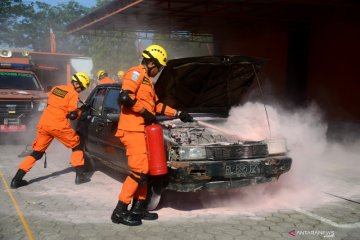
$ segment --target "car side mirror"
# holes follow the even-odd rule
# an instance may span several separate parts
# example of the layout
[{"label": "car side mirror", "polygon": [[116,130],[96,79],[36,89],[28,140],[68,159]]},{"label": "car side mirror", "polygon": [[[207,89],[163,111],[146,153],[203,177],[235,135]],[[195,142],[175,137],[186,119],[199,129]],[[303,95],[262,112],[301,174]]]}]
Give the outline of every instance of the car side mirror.
[{"label": "car side mirror", "polygon": [[112,122],[117,122],[119,121],[120,113],[107,113],[106,116],[107,120],[111,121]]},{"label": "car side mirror", "polygon": [[52,86],[46,86],[45,91],[46,92],[50,92],[52,88]]}]

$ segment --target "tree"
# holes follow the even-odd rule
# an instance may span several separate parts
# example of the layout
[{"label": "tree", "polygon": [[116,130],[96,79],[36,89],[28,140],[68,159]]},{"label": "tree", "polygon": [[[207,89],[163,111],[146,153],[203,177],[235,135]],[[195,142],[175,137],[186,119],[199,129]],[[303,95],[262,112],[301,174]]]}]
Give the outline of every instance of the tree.
[{"label": "tree", "polygon": [[[141,57],[140,50],[136,45],[138,35],[133,32],[122,32],[96,31],[92,35],[81,33],[67,35],[64,28],[70,23],[78,19],[88,13],[91,9],[85,7],[73,0],[53,6],[46,3],[36,1],[26,4],[21,0],[2,0],[0,3],[0,19],[2,22],[0,28],[2,35],[0,42],[11,47],[22,48],[28,48],[35,51],[50,51],[50,27],[56,35],[57,52],[70,53],[78,53],[92,57],[94,67],[93,75],[100,69],[106,69],[111,75],[115,75],[119,69],[125,70],[139,63]],[[177,33],[173,34],[154,34],[151,42],[161,45],[167,50],[169,59],[174,58],[205,55],[212,55],[211,48],[212,38],[209,36],[193,35],[189,33]],[[110,0],[97,0],[97,7],[100,7],[112,1]]]},{"label": "tree", "polygon": [[[94,66],[93,71],[94,76],[98,70],[103,69],[107,71],[112,75],[116,74],[119,69],[125,70],[139,63],[141,59],[141,51],[144,49],[138,49],[137,43],[140,36],[133,32],[118,32],[96,31],[96,35],[91,35],[90,54],[92,57]],[[169,59],[194,56],[201,56],[212,55],[212,37],[203,35],[198,36],[194,35],[184,35],[176,34],[172,35],[160,34],[154,34],[151,39],[153,44],[158,44],[164,47],[167,51]],[[146,48],[148,46],[142,46],[142,48]]]},{"label": "tree", "polygon": [[0,39],[1,43],[9,45],[10,47],[23,48],[29,48],[35,51],[50,51],[50,45],[49,36],[51,27],[56,35],[56,39],[58,52],[79,52],[86,53],[89,40],[82,36],[68,36],[65,32],[65,26],[71,22],[87,13],[90,9],[85,7],[74,1],[70,1],[66,3],[62,3],[55,6],[51,6],[46,3],[36,1],[35,3],[26,4],[21,0],[5,0],[1,2],[1,19],[5,21],[6,24],[1,24],[1,30],[4,36]]},{"label": "tree", "polygon": [[91,37],[90,50],[90,54],[92,58],[93,62],[93,74],[95,75],[98,70],[103,69],[107,71],[111,75],[115,75],[120,69],[124,71],[135,65],[139,63],[139,57],[137,53],[135,43],[136,35],[133,33],[111,32],[102,31],[97,33],[97,35]]},{"label": "tree", "polygon": [[[98,70],[103,69],[105,70],[112,76],[116,75],[119,70],[125,71],[131,67],[139,63],[139,56],[137,55],[135,43],[136,35],[132,33],[101,31],[97,30],[94,34],[90,36],[90,44],[89,53],[92,58],[93,62],[93,68],[92,72],[94,76]],[[101,7],[113,1],[111,0],[97,0],[96,7]]]},{"label": "tree", "polygon": [[101,7],[113,1],[114,0],[97,0],[96,3],[96,7]]},{"label": "tree", "polygon": [[14,36],[13,29],[14,25],[23,17],[23,13],[29,12],[31,8],[32,10],[32,5],[27,5],[22,2],[22,0],[4,0],[0,1],[0,20],[1,22],[0,27],[0,31],[2,36],[0,39],[0,44],[12,45],[11,39],[12,40],[13,38],[13,34]]},{"label": "tree", "polygon": [[212,46],[213,48],[212,41],[212,37],[208,35],[196,35],[189,33],[182,33],[164,34],[160,34],[158,33],[153,35],[153,43],[158,44],[165,48],[168,54],[168,58],[170,59],[187,57],[212,55],[213,53]]}]

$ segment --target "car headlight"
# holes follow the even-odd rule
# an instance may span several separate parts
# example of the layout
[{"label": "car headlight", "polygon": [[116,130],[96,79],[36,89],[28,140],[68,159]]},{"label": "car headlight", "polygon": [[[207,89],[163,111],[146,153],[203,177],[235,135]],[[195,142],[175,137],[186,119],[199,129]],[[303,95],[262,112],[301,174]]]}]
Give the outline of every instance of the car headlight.
[{"label": "car headlight", "polygon": [[206,154],[205,147],[197,146],[187,146],[185,147],[180,147],[179,150],[179,159],[182,160],[189,160],[204,159],[206,158]]},{"label": "car headlight", "polygon": [[286,144],[286,140],[284,139],[270,139],[266,141],[268,147],[268,151],[270,155],[279,154],[284,154],[288,152],[287,146]]},{"label": "car headlight", "polygon": [[47,101],[41,101],[39,104],[38,109],[36,110],[40,111],[44,111],[44,110],[47,105]]}]

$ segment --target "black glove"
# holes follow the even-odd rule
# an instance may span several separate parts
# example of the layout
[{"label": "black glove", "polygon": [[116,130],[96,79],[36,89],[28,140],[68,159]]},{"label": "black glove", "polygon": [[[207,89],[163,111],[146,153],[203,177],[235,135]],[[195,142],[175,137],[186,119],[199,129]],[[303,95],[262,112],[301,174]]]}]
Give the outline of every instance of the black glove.
[{"label": "black glove", "polygon": [[192,116],[186,112],[185,111],[181,111],[178,115],[178,116],[182,122],[193,122],[194,120]]},{"label": "black glove", "polygon": [[79,109],[83,112],[88,110],[91,109],[91,106],[87,104],[83,104]]},{"label": "black glove", "polygon": [[73,110],[75,111],[68,112],[68,115],[67,113],[66,118],[70,119],[71,120],[76,120],[78,118],[78,114],[77,110]]},{"label": "black glove", "polygon": [[152,113],[145,109],[143,113],[142,114],[143,119],[144,117],[145,125],[149,125],[153,123],[156,123],[157,121],[155,115],[152,114]]}]

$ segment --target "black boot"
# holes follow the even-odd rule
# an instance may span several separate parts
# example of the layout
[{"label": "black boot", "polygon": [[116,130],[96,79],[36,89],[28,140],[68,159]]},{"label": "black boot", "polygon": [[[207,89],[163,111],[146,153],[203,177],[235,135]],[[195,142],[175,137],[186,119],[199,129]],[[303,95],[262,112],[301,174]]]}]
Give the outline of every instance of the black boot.
[{"label": "black boot", "polygon": [[75,183],[77,185],[91,181],[91,179],[87,176],[85,175],[84,171],[84,167],[82,166],[79,166],[75,167],[76,174]]},{"label": "black boot", "polygon": [[22,179],[25,175],[26,173],[24,170],[20,169],[19,169],[16,174],[12,180],[10,186],[11,184],[11,188],[14,189],[24,186],[25,186],[29,183],[27,181]]},{"label": "black boot", "polygon": [[135,215],[131,213],[127,210],[128,206],[129,205],[122,202],[120,200],[117,205],[112,214],[111,218],[112,222],[117,224],[121,223],[128,226],[137,226],[142,224],[141,219],[140,219]]},{"label": "black boot", "polygon": [[136,215],[139,216],[140,219],[147,220],[154,220],[158,219],[158,214],[156,213],[151,213],[146,210],[146,201],[144,200],[133,199],[132,207],[131,208],[130,212],[131,212]]}]

